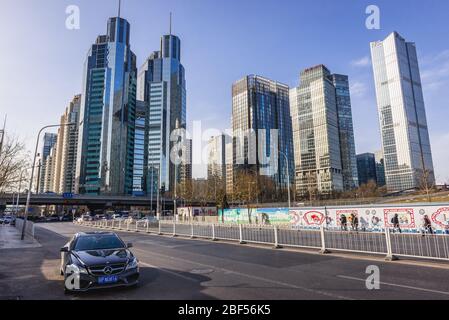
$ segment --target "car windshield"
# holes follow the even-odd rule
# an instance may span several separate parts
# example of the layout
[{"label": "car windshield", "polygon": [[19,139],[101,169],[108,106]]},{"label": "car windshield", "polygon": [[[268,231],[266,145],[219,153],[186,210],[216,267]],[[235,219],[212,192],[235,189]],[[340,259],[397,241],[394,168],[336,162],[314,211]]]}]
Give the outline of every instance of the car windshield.
[{"label": "car windshield", "polygon": [[124,248],[123,242],[115,235],[90,235],[86,236],[82,236],[77,239],[74,250],[77,251],[102,250],[113,249]]}]

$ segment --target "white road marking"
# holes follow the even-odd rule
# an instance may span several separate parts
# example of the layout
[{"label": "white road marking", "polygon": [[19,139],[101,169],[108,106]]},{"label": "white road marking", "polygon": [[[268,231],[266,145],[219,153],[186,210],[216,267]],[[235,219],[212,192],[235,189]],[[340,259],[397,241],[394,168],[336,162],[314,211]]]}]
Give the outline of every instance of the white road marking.
[{"label": "white road marking", "polygon": [[[204,267],[210,268],[221,271],[228,274],[232,274],[252,279],[277,285],[305,291],[330,297],[336,299],[353,300],[352,298],[330,293],[304,287],[292,284],[270,279],[247,274],[240,272],[222,268],[210,265],[177,257],[176,258],[155,253],[151,252],[150,254],[158,256],[163,258],[167,258],[171,260],[176,260],[187,263]],[[133,248],[134,251],[139,251],[148,254],[149,252],[141,249]],[[173,272],[173,274],[179,276],[184,277],[184,276],[177,273]],[[170,273],[172,272],[163,269],[161,270]],[[148,265],[154,268],[159,268],[156,266]],[[193,279],[185,277],[192,282]],[[146,264],[144,262],[142,265]]]},{"label": "white road marking", "polygon": [[197,280],[183,275],[177,272],[167,270],[157,266],[143,262],[139,260],[139,264],[144,266],[160,270],[162,272],[169,273],[167,274],[173,275],[192,282],[198,282]]},{"label": "white road marking", "polygon": [[[385,285],[390,286],[404,288],[413,290],[422,291],[440,294],[445,295],[449,295],[449,292],[435,290],[417,287],[404,285],[390,283],[384,282],[380,282],[381,285]],[[367,280],[365,279],[341,275],[338,275],[337,277],[350,280],[362,281],[364,282]]]}]

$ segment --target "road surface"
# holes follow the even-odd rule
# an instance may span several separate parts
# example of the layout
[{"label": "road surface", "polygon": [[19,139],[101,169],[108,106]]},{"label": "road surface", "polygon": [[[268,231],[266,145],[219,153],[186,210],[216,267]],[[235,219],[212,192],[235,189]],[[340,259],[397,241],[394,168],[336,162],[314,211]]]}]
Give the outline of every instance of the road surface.
[{"label": "road surface", "polygon": [[[449,299],[449,265],[433,265],[429,262],[416,263],[394,262],[386,262],[379,258],[364,259],[360,257],[349,257],[338,255],[321,255],[314,252],[300,252],[292,250],[278,250],[235,244],[134,233],[118,232],[123,239],[134,244],[133,251],[140,261],[141,267],[141,280],[138,288],[123,288],[95,291],[73,295],[63,295],[63,280],[59,273],[59,250],[74,233],[81,231],[93,231],[93,229],[66,223],[36,225],[36,237],[42,246],[38,248],[14,249],[4,249],[0,251],[0,299],[167,299],[172,300],[223,299],[241,300],[256,299],[266,300],[281,299],[312,299],[316,300],[341,299]],[[380,268],[380,290],[368,290],[364,281],[368,277],[366,270],[371,264]]]}]

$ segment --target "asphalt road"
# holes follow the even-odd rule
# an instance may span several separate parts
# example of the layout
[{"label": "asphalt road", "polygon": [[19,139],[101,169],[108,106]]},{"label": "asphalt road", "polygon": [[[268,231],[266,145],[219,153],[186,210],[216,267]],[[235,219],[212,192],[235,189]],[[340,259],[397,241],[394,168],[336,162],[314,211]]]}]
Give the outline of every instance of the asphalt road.
[{"label": "asphalt road", "polygon": [[[93,229],[74,225],[70,223],[42,224],[36,228],[36,237],[43,247],[17,250],[5,249],[0,251],[0,299],[167,299],[171,300],[222,299],[242,300],[255,299],[267,300],[278,299],[312,299],[316,300],[335,299],[449,299],[449,265],[433,265],[428,262],[418,263],[386,262],[381,259],[325,255],[287,250],[278,250],[203,240],[194,240],[136,233],[118,232],[123,239],[134,244],[133,251],[141,262],[141,280],[138,288],[123,288],[95,291],[73,295],[63,295],[63,280],[59,273],[59,250],[76,231],[92,231]],[[371,265],[379,266],[380,272],[380,290],[368,290],[365,284],[366,268]]]}]

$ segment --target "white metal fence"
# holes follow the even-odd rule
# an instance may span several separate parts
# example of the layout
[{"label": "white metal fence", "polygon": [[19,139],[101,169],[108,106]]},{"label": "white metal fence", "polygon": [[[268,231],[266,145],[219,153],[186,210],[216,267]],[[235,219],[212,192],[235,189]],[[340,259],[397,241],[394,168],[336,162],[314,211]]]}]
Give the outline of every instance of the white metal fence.
[{"label": "white metal fence", "polygon": [[347,231],[322,227],[318,230],[293,229],[286,226],[278,226],[208,223],[167,221],[103,220],[101,221],[76,222],[85,226],[107,229],[148,233],[206,239],[236,241],[240,243],[251,243],[271,245],[277,248],[282,247],[293,247],[317,249],[324,253],[331,251],[341,251],[383,255],[392,260],[397,256],[445,260],[449,262],[449,235],[417,234],[394,233],[389,229],[380,232]]}]

